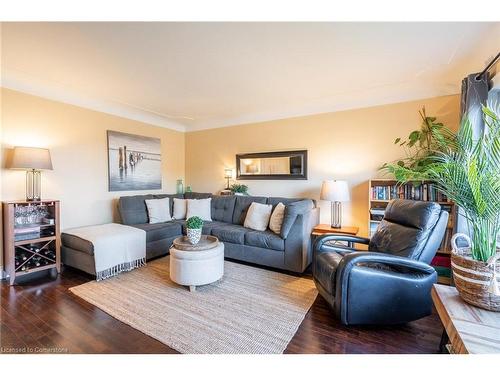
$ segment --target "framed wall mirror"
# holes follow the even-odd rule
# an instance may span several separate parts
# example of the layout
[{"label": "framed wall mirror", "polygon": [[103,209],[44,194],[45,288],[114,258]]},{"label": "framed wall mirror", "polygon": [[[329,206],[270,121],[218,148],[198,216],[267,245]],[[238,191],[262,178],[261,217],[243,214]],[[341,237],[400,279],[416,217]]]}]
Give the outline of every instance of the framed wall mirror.
[{"label": "framed wall mirror", "polygon": [[237,173],[236,178],[239,180],[250,180],[254,179],[267,180],[282,180],[286,179],[293,180],[307,180],[307,150],[299,150],[297,151],[285,151],[241,154],[236,154],[236,165]]}]

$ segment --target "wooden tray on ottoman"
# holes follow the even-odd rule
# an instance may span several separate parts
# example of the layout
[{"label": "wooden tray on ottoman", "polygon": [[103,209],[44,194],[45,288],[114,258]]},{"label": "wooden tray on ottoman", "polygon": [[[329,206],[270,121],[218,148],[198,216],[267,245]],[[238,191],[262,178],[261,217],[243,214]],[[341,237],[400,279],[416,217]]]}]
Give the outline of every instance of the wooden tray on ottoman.
[{"label": "wooden tray on ottoman", "polygon": [[188,241],[187,236],[183,236],[175,238],[173,242],[173,247],[179,250],[188,251],[202,251],[211,249],[217,247],[220,241],[215,237],[210,235],[202,235],[200,241],[195,245],[193,245]]}]

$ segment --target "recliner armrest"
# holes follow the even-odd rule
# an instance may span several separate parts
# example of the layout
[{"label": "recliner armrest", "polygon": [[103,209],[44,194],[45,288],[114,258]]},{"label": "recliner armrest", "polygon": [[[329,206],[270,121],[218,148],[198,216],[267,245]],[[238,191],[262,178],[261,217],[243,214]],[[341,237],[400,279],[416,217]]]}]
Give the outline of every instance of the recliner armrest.
[{"label": "recliner armrest", "polygon": [[382,253],[358,251],[345,255],[339,265],[337,272],[338,277],[342,278],[341,273],[347,273],[354,266],[359,263],[379,263],[394,266],[404,267],[410,270],[427,274],[431,274],[435,272],[434,268],[426,263],[399,256]]},{"label": "recliner armrest", "polygon": [[342,241],[362,244],[369,245],[370,240],[367,238],[356,236],[341,234],[326,234],[317,237],[314,244],[314,252],[330,252],[334,251],[343,253],[347,253],[356,252],[352,249],[349,249],[343,246],[325,245],[326,241]]}]

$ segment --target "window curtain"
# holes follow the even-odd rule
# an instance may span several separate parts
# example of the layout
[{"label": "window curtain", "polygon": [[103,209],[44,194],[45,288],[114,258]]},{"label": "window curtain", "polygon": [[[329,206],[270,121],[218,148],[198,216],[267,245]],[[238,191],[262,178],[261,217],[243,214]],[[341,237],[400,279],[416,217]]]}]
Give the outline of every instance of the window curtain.
[{"label": "window curtain", "polygon": [[[460,120],[462,120],[464,116],[468,116],[469,120],[472,125],[474,139],[478,139],[484,129],[484,124],[481,106],[486,104],[490,95],[498,95],[499,91],[495,90],[490,91],[490,76],[487,72],[480,77],[478,77],[479,73],[474,73],[469,75],[462,80],[461,103],[461,113]],[[456,229],[457,233],[470,233],[465,219],[463,215],[459,214],[456,221]]]},{"label": "window curtain", "polygon": [[482,115],[481,105],[485,105],[488,99],[489,85],[488,73],[483,74],[482,76],[478,78],[479,73],[475,73],[469,75],[462,80],[461,105],[461,120],[467,114],[472,125],[474,138],[477,139],[483,130],[484,126]]}]

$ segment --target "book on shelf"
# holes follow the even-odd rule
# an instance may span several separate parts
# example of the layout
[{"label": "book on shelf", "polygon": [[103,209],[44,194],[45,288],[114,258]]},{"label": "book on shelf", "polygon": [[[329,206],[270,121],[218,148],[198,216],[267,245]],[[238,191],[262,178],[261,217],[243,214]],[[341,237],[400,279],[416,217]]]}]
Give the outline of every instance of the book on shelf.
[{"label": "book on shelf", "polygon": [[448,202],[448,198],[436,188],[434,184],[430,183],[423,183],[419,184],[399,184],[387,185],[371,186],[371,200],[377,200],[406,199],[441,202]]},{"label": "book on shelf", "polygon": [[432,266],[438,266],[451,268],[451,259],[449,256],[445,256],[437,254],[432,260],[431,263]]}]

